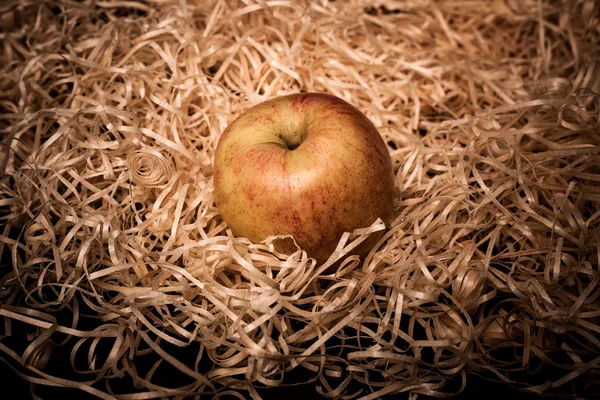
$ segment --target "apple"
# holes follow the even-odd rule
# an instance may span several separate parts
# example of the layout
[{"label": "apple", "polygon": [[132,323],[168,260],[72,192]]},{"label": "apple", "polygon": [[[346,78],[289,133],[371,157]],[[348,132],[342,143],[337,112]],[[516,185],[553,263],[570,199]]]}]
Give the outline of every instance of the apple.
[{"label": "apple", "polygon": [[[260,242],[272,235],[291,235],[299,246],[315,259],[325,261],[335,249],[343,233],[370,226],[380,217],[387,225],[393,217],[395,188],[392,164],[387,147],[375,127],[364,114],[342,99],[324,93],[300,93],[270,99],[249,109],[232,122],[221,135],[216,151],[214,165],[214,199],[222,218],[236,235],[245,237],[254,242]],[[289,252],[297,250],[292,241],[281,240],[276,246],[278,251]],[[370,249],[363,246],[358,253],[364,253]],[[379,237],[370,239],[370,247]]]}]

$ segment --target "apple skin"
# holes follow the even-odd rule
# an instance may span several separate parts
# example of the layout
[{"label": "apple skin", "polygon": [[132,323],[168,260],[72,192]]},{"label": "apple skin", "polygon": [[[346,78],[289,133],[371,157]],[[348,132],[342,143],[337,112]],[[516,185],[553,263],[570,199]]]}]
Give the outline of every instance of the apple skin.
[{"label": "apple skin", "polygon": [[[252,107],[232,122],[221,135],[216,151],[214,165],[214,199],[223,219],[235,234],[259,243],[271,235],[292,235],[300,247],[317,260],[324,261],[331,255],[344,232],[369,226],[380,217],[387,225],[394,216],[394,198],[395,188],[392,164],[387,147],[375,127],[360,111],[340,98],[322,93],[300,93],[274,98]],[[292,243],[280,241],[277,246],[278,251],[289,252],[296,250]],[[381,235],[372,235],[369,241],[371,247]],[[359,254],[369,250],[369,244],[358,249]]]}]

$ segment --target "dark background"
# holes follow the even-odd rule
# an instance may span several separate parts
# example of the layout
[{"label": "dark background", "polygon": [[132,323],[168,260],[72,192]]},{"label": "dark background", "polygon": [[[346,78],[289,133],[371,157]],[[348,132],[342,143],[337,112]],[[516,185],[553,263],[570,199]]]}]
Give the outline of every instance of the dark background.
[{"label": "dark background", "polygon": [[[480,377],[473,375],[468,377],[466,389],[461,393],[451,398],[455,400],[488,399],[511,399],[538,400],[545,397],[523,392],[504,384],[484,380]],[[296,386],[280,387],[270,389],[259,390],[260,395],[266,400],[284,399],[289,400],[320,399],[325,398],[317,393],[314,383]],[[11,396],[0,395],[4,399],[31,399],[30,384],[20,377],[4,363],[0,363],[0,375],[6,387],[10,382]],[[37,385],[35,394],[45,400],[62,398],[95,399],[97,398],[79,390],[60,388],[50,388]],[[385,399],[408,399],[408,394],[389,395]],[[433,397],[420,395],[418,399],[434,399]]]},{"label": "dark background", "polygon": [[[538,400],[543,397],[533,394],[523,392],[513,388],[508,385],[489,381],[475,375],[469,375],[467,379],[467,385],[464,391],[452,398],[456,400],[479,399],[511,399]],[[93,375],[79,376],[72,371],[69,360],[71,348],[77,340],[73,340],[63,346],[56,347],[43,371],[57,377],[78,380],[90,379]],[[316,386],[321,384],[317,381],[316,383],[277,387],[270,389],[259,389],[258,391],[264,400],[277,399],[295,400],[308,399],[320,399],[325,397],[320,396],[316,390]],[[0,380],[3,384],[2,391],[7,390],[10,386],[10,394],[0,393],[0,399],[32,399],[30,383],[21,377],[5,362],[0,362]],[[87,399],[96,399],[96,397],[77,389],[58,388],[40,385],[36,385],[34,391],[35,395],[44,400],[77,398],[82,400]],[[25,348],[28,342],[26,334],[31,333],[31,328],[19,323],[13,323],[13,336],[1,342],[14,350]],[[307,381],[314,377],[314,373],[309,372],[303,368],[297,368],[290,373],[286,374],[285,382],[292,384]],[[155,383],[173,387],[181,379],[182,373],[177,371],[172,374],[166,373],[157,374],[154,379]],[[133,393],[134,390],[111,380],[112,387],[120,393]],[[447,383],[445,391],[457,391],[460,385],[460,380],[456,379]],[[5,354],[1,356],[16,369],[24,373],[28,372],[13,360],[8,360]],[[404,393],[385,397],[387,399],[408,399],[408,394]],[[359,383],[353,382],[350,387],[349,394],[361,387]],[[88,351],[82,350],[83,363],[77,365],[85,369],[85,355]],[[433,399],[433,397],[420,395],[418,399]],[[361,395],[369,395],[369,390],[364,390]],[[245,398],[250,398],[249,393],[244,393]],[[176,352],[172,355],[179,358],[180,355]],[[187,349],[180,349],[181,355]],[[201,398],[209,398],[212,396],[208,395]],[[225,396],[221,399],[234,398]],[[336,382],[329,382],[333,386]],[[184,384],[189,382],[179,382]]]}]

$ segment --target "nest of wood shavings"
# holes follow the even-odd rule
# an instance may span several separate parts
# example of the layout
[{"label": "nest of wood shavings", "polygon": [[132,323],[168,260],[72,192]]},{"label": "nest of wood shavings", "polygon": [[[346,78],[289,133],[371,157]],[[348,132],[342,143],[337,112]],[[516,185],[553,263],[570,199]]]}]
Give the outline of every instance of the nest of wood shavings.
[{"label": "nest of wood shavings", "polygon": [[[35,385],[74,387],[102,398],[174,398],[202,394],[260,397],[260,388],[287,385],[294,370],[303,370],[326,398],[372,398],[403,392],[444,397],[463,389],[471,372],[532,392],[584,396],[598,392],[600,353],[599,257],[600,253],[600,6],[592,0],[396,1],[340,0],[80,1],[8,0],[0,4],[0,119],[1,215],[0,247],[3,263],[0,271],[1,359]],[[328,92],[351,102],[372,120],[389,146],[401,198],[397,202],[398,217],[366,258],[350,256],[347,250],[383,227],[376,225],[344,236],[330,261],[320,265],[301,251],[288,255],[275,252],[270,242],[255,244],[230,232],[213,203],[212,160],[221,131],[240,113],[267,98],[302,91]],[[59,348],[67,348],[74,375],[63,376],[49,366]],[[24,345],[13,340],[17,325],[34,329]]]}]

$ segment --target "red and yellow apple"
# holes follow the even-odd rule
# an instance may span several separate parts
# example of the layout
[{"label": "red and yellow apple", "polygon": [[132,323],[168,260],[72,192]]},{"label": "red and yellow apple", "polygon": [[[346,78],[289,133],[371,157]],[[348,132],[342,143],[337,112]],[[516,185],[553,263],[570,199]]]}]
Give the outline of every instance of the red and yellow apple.
[{"label": "red and yellow apple", "polygon": [[[379,133],[365,115],[344,100],[331,95],[319,93],[301,93],[274,98],[252,107],[232,122],[223,133],[217,146],[214,165],[214,199],[223,219],[235,234],[259,243],[272,235],[291,235],[299,246],[317,260],[326,260],[335,249],[343,233],[370,226],[380,217],[387,224],[393,219],[394,181],[392,165],[388,150]],[[288,242],[283,241],[278,244],[280,251],[294,251]],[[359,252],[368,250],[363,247]]]}]

